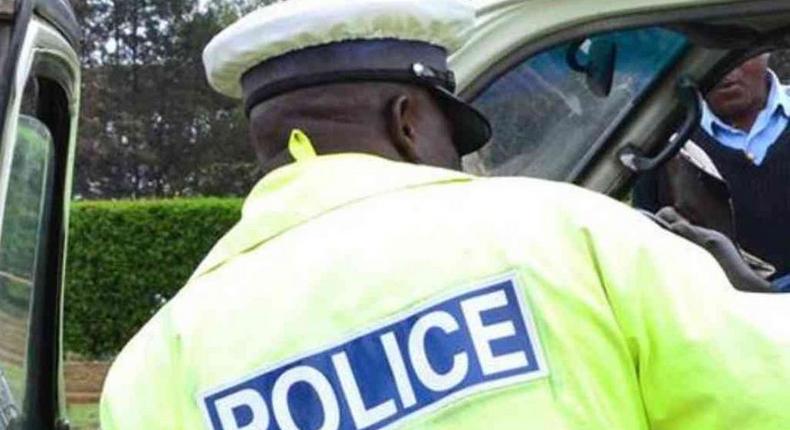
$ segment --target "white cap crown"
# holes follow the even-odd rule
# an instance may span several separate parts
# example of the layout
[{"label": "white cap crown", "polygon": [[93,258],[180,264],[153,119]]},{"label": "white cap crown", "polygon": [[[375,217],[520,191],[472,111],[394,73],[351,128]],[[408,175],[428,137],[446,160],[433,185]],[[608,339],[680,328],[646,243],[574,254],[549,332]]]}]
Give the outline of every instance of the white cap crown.
[{"label": "white cap crown", "polygon": [[209,83],[220,93],[235,98],[242,97],[241,77],[250,69],[267,60],[290,52],[331,43],[356,40],[392,39],[424,42],[443,47],[450,53],[458,49],[466,40],[474,24],[475,14],[472,6],[460,0],[287,0],[260,9],[244,17],[215,37],[204,50],[203,58]]}]

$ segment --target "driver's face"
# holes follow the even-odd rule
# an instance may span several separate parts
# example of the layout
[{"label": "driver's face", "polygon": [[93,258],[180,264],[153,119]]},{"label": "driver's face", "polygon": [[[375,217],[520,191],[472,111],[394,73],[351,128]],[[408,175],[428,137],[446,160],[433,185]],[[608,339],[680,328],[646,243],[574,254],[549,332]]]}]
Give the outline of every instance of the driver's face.
[{"label": "driver's face", "polygon": [[765,54],[751,59],[732,71],[713,88],[707,95],[706,99],[712,111],[722,119],[728,120],[753,110],[759,111],[764,108],[768,93],[767,72],[769,55]]}]

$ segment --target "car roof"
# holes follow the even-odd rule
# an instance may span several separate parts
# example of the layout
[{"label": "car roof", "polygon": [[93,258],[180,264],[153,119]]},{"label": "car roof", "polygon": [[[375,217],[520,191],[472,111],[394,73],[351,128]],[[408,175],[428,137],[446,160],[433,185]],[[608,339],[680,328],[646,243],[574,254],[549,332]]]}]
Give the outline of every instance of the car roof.
[{"label": "car roof", "polygon": [[38,18],[42,19],[56,28],[75,49],[78,49],[81,38],[81,30],[73,8],[69,0],[0,0],[0,12],[7,20],[20,18],[25,19],[29,19],[28,14],[16,16],[22,11],[28,11],[33,10]]},{"label": "car roof", "polygon": [[81,33],[79,24],[72,6],[68,0],[36,0],[36,10],[37,14],[58,28],[73,46],[77,47],[81,38]]},{"label": "car roof", "polygon": [[520,3],[524,2],[529,0],[463,0],[472,5],[478,13],[484,12],[491,9],[495,9],[501,7],[511,4]]},{"label": "car roof", "polygon": [[464,0],[467,2],[472,4],[477,8],[484,7],[490,4],[496,3],[501,1],[503,0]]}]

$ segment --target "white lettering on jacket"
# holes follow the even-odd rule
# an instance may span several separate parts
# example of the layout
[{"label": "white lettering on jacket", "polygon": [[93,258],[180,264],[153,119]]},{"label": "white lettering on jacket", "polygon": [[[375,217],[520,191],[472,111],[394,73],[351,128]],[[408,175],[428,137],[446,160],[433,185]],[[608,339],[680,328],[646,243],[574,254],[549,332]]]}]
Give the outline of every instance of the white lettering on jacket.
[{"label": "white lettering on jacket", "polygon": [[549,375],[534,323],[514,278],[509,277],[468,289],[417,309],[406,312],[351,339],[336,343],[311,354],[296,358],[202,394],[199,399],[209,430],[288,430],[319,429],[323,430],[378,429],[437,409],[446,404],[500,386],[521,383]]}]

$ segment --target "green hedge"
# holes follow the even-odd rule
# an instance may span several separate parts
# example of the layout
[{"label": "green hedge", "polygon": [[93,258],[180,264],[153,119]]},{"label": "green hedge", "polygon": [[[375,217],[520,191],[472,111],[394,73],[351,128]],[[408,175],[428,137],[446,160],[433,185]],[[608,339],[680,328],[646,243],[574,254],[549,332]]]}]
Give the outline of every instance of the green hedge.
[{"label": "green hedge", "polygon": [[169,299],[178,291],[213,245],[239,219],[242,201],[238,199],[179,199],[156,201],[80,202],[72,205],[65,302],[65,349],[69,351],[95,358],[107,358],[118,352],[129,338],[152,316],[165,300]]}]

